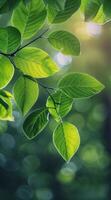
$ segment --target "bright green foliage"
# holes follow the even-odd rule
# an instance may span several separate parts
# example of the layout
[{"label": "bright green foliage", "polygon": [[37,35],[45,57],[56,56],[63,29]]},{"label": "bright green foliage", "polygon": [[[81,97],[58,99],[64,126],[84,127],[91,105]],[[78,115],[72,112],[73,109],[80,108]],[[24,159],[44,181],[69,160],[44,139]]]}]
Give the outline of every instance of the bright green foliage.
[{"label": "bright green foliage", "polygon": [[54,144],[58,151],[64,159],[64,160],[69,161],[76,152],[79,147],[80,143],[80,138],[77,128],[73,125],[67,122],[63,122],[65,123],[60,123],[55,130],[53,136],[53,140]]},{"label": "bright green foliage", "polygon": [[40,108],[42,109],[38,109],[32,112],[25,120],[23,126],[24,133],[28,139],[32,139],[36,137],[46,126],[49,120],[48,117],[48,112],[46,108]]},{"label": "bright green foliage", "polygon": [[13,66],[8,59],[9,58],[7,58],[4,56],[0,56],[0,89],[4,88],[10,81],[12,79],[14,72],[14,67]]},{"label": "bright green foliage", "polygon": [[57,122],[61,120],[60,119],[66,116],[70,111],[72,109],[73,99],[70,98],[60,91],[59,90],[57,91],[53,94],[52,93],[52,97],[49,97],[47,101],[47,104],[46,104],[48,108],[50,113],[54,118]]},{"label": "bright green foliage", "polygon": [[[23,115],[27,114],[38,99],[39,93],[39,85],[44,88],[46,92],[49,96],[44,107],[31,112],[25,119],[23,123],[23,130],[25,135],[28,139],[32,139],[39,135],[41,131],[45,128],[49,121],[49,115],[51,115],[58,124],[53,136],[53,142],[58,151],[65,160],[69,161],[76,152],[80,143],[80,137],[77,128],[73,125],[67,122],[63,122],[63,118],[70,112],[75,98],[82,98],[91,97],[103,90],[104,86],[98,81],[90,75],[79,73],[73,73],[69,74],[60,80],[56,88],[48,87],[42,83],[37,79],[50,77],[60,70],[60,69],[50,56],[46,52],[39,48],[31,47],[27,47],[43,37],[46,32],[51,29],[47,28],[41,32],[41,29],[44,25],[47,17],[50,23],[59,23],[64,22],[70,18],[81,6],[87,21],[91,20],[98,23],[102,24],[110,20],[110,2],[107,0],[103,1],[99,0],[46,0],[0,0],[0,13],[6,13],[11,16],[12,13],[11,21],[8,24],[12,23],[14,27],[0,27],[0,116],[0,120],[13,120],[12,111],[12,103],[11,101],[12,95],[6,91],[2,90],[1,89],[8,85],[14,74],[14,67],[19,77],[16,81],[15,79],[14,92],[14,99]],[[57,50],[66,55],[76,56],[80,54],[80,42],[73,34],[62,30],[49,33],[43,38],[52,45]],[[36,37],[35,35],[40,30],[40,32]],[[35,36],[32,40],[28,40],[34,36]]]},{"label": "bright green foliage", "polygon": [[78,73],[74,73],[70,74],[66,76],[60,81],[58,87],[59,85],[59,87],[65,94],[71,98],[84,98],[94,96],[94,95],[99,93],[100,92],[104,89],[104,87],[101,83],[91,76],[86,74]]},{"label": "bright green foliage", "polygon": [[24,39],[28,39],[35,35],[38,30],[42,27],[45,21],[46,15],[46,11],[45,6],[43,2],[43,0],[31,0],[26,6],[23,2],[22,0],[16,9],[15,9],[12,17],[12,21],[13,25],[19,29],[22,35],[23,40]]},{"label": "bright green foliage", "polygon": [[0,120],[4,120],[13,121],[12,111],[12,107],[11,98],[12,97],[10,93],[6,91],[1,91],[0,89]]},{"label": "bright green foliage", "polygon": [[64,1],[64,7],[63,5],[61,9],[61,6],[60,1],[56,0],[55,1],[51,0],[48,0],[48,18],[51,23],[60,23],[65,21],[71,17],[77,10],[80,6],[81,0],[68,0]]},{"label": "bright green foliage", "polygon": [[17,104],[21,111],[22,111],[23,115],[27,114],[27,113],[35,103],[37,101],[39,93],[39,90],[37,82],[35,82],[32,80],[24,76],[20,77],[16,82],[14,88],[14,94],[15,100]]},{"label": "bright green foliage", "polygon": [[27,47],[29,48],[25,48],[18,52],[14,58],[15,63],[18,69],[22,71],[24,74],[37,78],[44,78],[50,76],[59,71],[59,69],[54,61],[49,57],[47,53],[40,49],[33,47]]},{"label": "bright green foliage", "polygon": [[20,33],[16,28],[12,27],[8,27],[4,28],[0,28],[0,50],[1,52],[9,54],[9,53],[11,54],[13,52],[20,46],[21,42],[21,35]]},{"label": "bright green foliage", "polygon": [[78,39],[72,34],[68,32],[64,31],[56,31],[52,33],[49,36],[48,40],[54,48],[60,51],[64,54],[69,55],[79,55],[80,53],[80,44]]}]

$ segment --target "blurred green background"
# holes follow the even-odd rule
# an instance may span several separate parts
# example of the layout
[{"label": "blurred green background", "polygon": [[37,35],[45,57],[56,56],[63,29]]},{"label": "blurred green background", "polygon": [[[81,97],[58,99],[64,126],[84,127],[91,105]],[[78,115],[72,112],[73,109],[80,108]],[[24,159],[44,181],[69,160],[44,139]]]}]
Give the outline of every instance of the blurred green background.
[{"label": "blurred green background", "polygon": [[[81,56],[72,58],[65,56],[51,48],[51,47],[48,43],[46,38],[33,44],[47,51],[58,64],[61,68],[61,72],[58,74],[48,79],[42,80],[43,83],[50,86],[56,85],[58,79],[66,73],[73,71],[84,72],[92,75],[105,84],[106,88],[104,92],[90,99],[84,100],[77,100],[74,102],[73,109],[67,117],[68,121],[74,124],[78,127],[81,137],[81,145],[78,151],[71,161],[70,163],[65,163],[55,149],[52,143],[52,133],[56,124],[52,119],[46,130],[42,132],[39,137],[29,142],[24,136],[22,130],[22,117],[18,109],[15,104],[13,105],[14,109],[15,122],[6,122],[0,121],[0,200],[110,200],[111,196],[111,71],[111,24],[109,23],[103,26],[100,26],[91,22],[87,23],[84,22],[82,14],[79,12],[75,15],[63,25],[51,26],[52,30],[62,29],[71,31],[73,33],[80,39],[81,45]],[[34,108],[41,107],[45,104],[47,97],[47,93],[41,88],[39,100]],[[0,19],[0,26],[5,26],[9,18],[9,15],[3,15]],[[11,91],[11,87],[6,89]],[[14,78],[11,83],[14,84]]]}]

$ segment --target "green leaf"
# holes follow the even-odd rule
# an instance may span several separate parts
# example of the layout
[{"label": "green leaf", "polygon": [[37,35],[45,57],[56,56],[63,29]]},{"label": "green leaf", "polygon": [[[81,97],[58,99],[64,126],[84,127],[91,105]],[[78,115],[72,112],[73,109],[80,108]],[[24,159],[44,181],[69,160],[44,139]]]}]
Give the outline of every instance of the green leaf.
[{"label": "green leaf", "polygon": [[62,118],[68,114],[72,108],[73,101],[74,100],[70,98],[60,91],[59,90],[57,91],[53,94],[51,95],[53,96],[49,97],[48,98],[46,105],[50,113],[54,118],[57,122],[60,121],[60,117]]},{"label": "green leaf", "polygon": [[109,0],[105,0],[103,5],[103,9],[106,16],[111,18],[111,1]]},{"label": "green leaf", "polygon": [[39,88],[37,82],[35,82],[26,77],[23,76],[19,78],[16,82],[14,88],[14,97],[16,102],[18,106],[22,112],[23,115],[27,114],[27,113],[32,107],[34,105],[38,98],[39,92]]},{"label": "green leaf", "polygon": [[93,20],[93,22],[97,23],[101,25],[105,24],[106,23],[111,20],[108,16],[106,16],[103,9],[103,5],[102,4],[97,14]]},{"label": "green leaf", "polygon": [[57,150],[63,158],[65,161],[69,161],[71,159],[78,149],[80,144],[80,138],[77,128],[73,125],[67,122],[63,122],[65,123],[60,123],[55,130],[53,136],[53,141],[55,146]]},{"label": "green leaf", "polygon": [[13,121],[14,119],[12,115],[12,105],[10,97],[12,96],[9,92],[5,91],[1,90],[3,91],[0,91],[0,120],[4,120]]},{"label": "green leaf", "polygon": [[36,137],[46,126],[49,120],[48,117],[48,112],[46,108],[40,108],[42,109],[38,109],[32,112],[25,120],[23,126],[24,133],[25,135],[28,139],[32,139]]},{"label": "green leaf", "polygon": [[85,16],[85,21],[89,21],[93,19],[96,15],[100,7],[102,2],[99,0],[89,0],[91,1],[87,0],[82,0],[82,5],[81,6]]},{"label": "green leaf", "polygon": [[28,39],[35,35],[38,30],[42,27],[45,21],[47,13],[44,5],[43,0],[30,0],[26,5],[22,2],[24,1],[20,2],[20,3],[16,9],[14,10],[12,18],[12,24],[16,27],[18,28],[22,35],[23,40],[24,39]]},{"label": "green leaf", "polygon": [[20,46],[21,40],[21,35],[19,31],[15,28],[10,26],[11,27],[1,28],[0,29],[0,50],[1,52],[6,53],[8,54],[13,52]]},{"label": "green leaf", "polygon": [[0,0],[0,8],[5,4],[6,0]]},{"label": "green leaf", "polygon": [[21,0],[15,0],[17,1],[13,0],[3,0],[5,1],[1,0],[0,1],[0,14],[2,14],[12,11],[17,5]]},{"label": "green leaf", "polygon": [[52,1],[54,0],[48,0],[48,18],[51,23],[59,23],[63,22],[67,20],[79,9],[81,2],[81,0],[66,0],[64,6],[62,4],[62,8],[58,0]]},{"label": "green leaf", "polygon": [[1,97],[0,99],[0,104],[3,105],[4,108],[7,109],[8,109],[8,105]]},{"label": "green leaf", "polygon": [[67,75],[60,81],[58,86],[59,86],[60,89],[67,95],[72,98],[84,98],[94,96],[96,94],[97,94],[103,90],[104,88],[103,84],[102,84],[97,80],[91,76],[87,74],[79,73],[74,73]]},{"label": "green leaf", "polygon": [[66,31],[56,31],[52,33],[51,33],[48,38],[48,40],[52,46],[56,49],[60,51],[64,54],[69,55],[79,55],[80,53],[80,44],[78,39],[72,34]]},{"label": "green leaf", "polygon": [[29,48],[25,48],[18,52],[14,58],[14,62],[15,62],[17,68],[23,72],[24,74],[37,78],[43,78],[48,77],[59,71],[59,69],[55,62],[49,57],[47,53],[40,49],[33,47],[27,47]]},{"label": "green leaf", "polygon": [[13,95],[9,92],[5,90],[4,92],[4,90],[0,90],[0,96],[1,96],[9,98],[13,98]]},{"label": "green leaf", "polygon": [[4,88],[11,80],[13,76],[14,72],[14,67],[13,66],[8,59],[9,58],[7,58],[4,56],[0,56],[0,89]]}]

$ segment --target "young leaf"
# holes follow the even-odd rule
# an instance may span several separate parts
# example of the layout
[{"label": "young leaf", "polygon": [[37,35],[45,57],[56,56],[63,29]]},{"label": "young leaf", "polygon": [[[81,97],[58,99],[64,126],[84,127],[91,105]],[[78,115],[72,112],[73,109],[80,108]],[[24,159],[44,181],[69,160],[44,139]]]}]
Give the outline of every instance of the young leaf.
[{"label": "young leaf", "polygon": [[40,108],[42,109],[38,109],[32,112],[25,120],[23,126],[24,133],[25,135],[28,139],[32,139],[36,137],[46,126],[49,120],[48,117],[48,112],[46,108]]},{"label": "young leaf", "polygon": [[77,128],[73,125],[67,122],[63,122],[65,123],[60,123],[55,130],[53,136],[53,141],[55,146],[57,150],[63,158],[65,161],[69,161],[71,159],[78,149],[80,144],[80,138]]},{"label": "young leaf", "polygon": [[9,92],[5,91],[0,91],[0,120],[4,120],[13,121],[12,110],[12,105],[10,97],[12,96]]},{"label": "young leaf", "polygon": [[45,21],[47,12],[46,11],[45,6],[43,2],[43,0],[30,0],[26,5],[22,2],[24,1],[20,2],[20,3],[16,9],[14,10],[12,18],[12,24],[16,27],[18,28],[22,35],[23,40],[24,39],[28,39],[35,35],[38,30],[42,27]]},{"label": "young leaf", "polygon": [[25,48],[18,52],[14,58],[15,63],[18,69],[20,69],[24,74],[37,78],[44,78],[52,75],[58,71],[59,71],[59,69],[55,62],[49,57],[47,53],[40,49],[33,47],[27,47],[29,48]]},{"label": "young leaf", "polygon": [[51,23],[60,23],[65,21],[71,17],[78,9],[80,7],[81,1],[82,0],[66,0],[64,4],[64,7],[63,5],[61,9],[61,7],[58,0],[52,1],[54,0],[48,0],[48,18]]},{"label": "young leaf", "polygon": [[16,82],[14,88],[14,97],[16,102],[18,106],[22,112],[23,115],[27,114],[27,113],[35,103],[37,101],[39,93],[39,88],[37,82],[35,82],[26,77],[23,76],[19,78]]},{"label": "young leaf", "polygon": [[[57,122],[60,121],[60,117],[62,118],[67,115],[70,111],[72,107],[73,101],[74,100],[70,98],[60,91],[59,90],[57,91],[53,94],[52,93],[52,98],[50,97],[49,96],[46,104],[46,105],[50,113],[54,118]],[[51,99],[53,98],[53,100]]]},{"label": "young leaf", "polygon": [[8,59],[9,58],[7,58],[4,56],[0,56],[0,89],[4,88],[10,81],[12,78],[14,73],[14,69],[13,66]]},{"label": "young leaf", "polygon": [[1,52],[6,53],[8,54],[13,52],[20,46],[21,40],[21,35],[19,31],[15,28],[10,26],[11,27],[1,28],[0,29],[0,50]]},{"label": "young leaf", "polygon": [[104,88],[103,84],[102,84],[97,80],[91,76],[87,74],[77,73],[74,73],[67,75],[60,81],[58,87],[59,85],[59,87],[65,94],[71,98],[82,98],[94,96],[96,94],[97,94],[103,90]]},{"label": "young leaf", "polygon": [[78,39],[72,34],[66,31],[56,31],[52,33],[49,36],[48,40],[52,46],[56,49],[60,51],[64,54],[69,55],[79,55],[80,53],[80,44]]}]

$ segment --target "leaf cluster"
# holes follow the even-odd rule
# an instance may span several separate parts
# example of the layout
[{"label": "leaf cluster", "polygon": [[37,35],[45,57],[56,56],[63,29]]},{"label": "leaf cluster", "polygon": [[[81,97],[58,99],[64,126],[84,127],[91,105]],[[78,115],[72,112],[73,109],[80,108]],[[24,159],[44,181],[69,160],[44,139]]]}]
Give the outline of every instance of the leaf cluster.
[{"label": "leaf cluster", "polygon": [[[103,2],[99,0],[92,1],[83,0],[82,2],[79,0],[67,0],[57,1],[49,0],[45,1],[41,0],[25,0],[11,1],[11,7],[8,0],[2,0],[0,3],[0,13],[12,12],[11,19],[8,27],[0,28],[0,120],[13,120],[11,99],[12,99],[14,95],[14,99],[18,107],[25,118],[23,125],[23,132],[28,139],[32,139],[38,136],[47,125],[51,115],[57,123],[57,126],[53,134],[53,142],[58,151],[65,160],[69,161],[78,149],[80,142],[80,137],[77,129],[74,125],[62,120],[69,113],[72,108],[74,99],[87,98],[91,97],[102,91],[104,87],[101,83],[91,76],[87,74],[75,73],[68,74],[59,81],[56,88],[52,88],[41,84],[39,80],[51,76],[61,70],[48,53],[39,48],[29,46],[39,39],[42,39],[47,32],[46,41],[55,49],[66,55],[77,56],[80,54],[80,43],[77,37],[67,31],[61,30],[49,32],[49,28],[42,31],[47,19],[49,25],[65,22],[67,20],[81,7],[85,12],[85,17],[87,20],[92,19],[96,16]],[[34,104],[37,102],[40,92],[40,87],[43,87],[49,96],[43,108],[38,108],[30,113],[29,113]],[[19,77],[15,82],[13,90],[13,95],[6,91],[4,89],[12,79],[16,70],[19,70]],[[105,13],[110,13],[106,7],[104,3],[104,9]],[[40,31],[40,34],[36,34]]]}]

